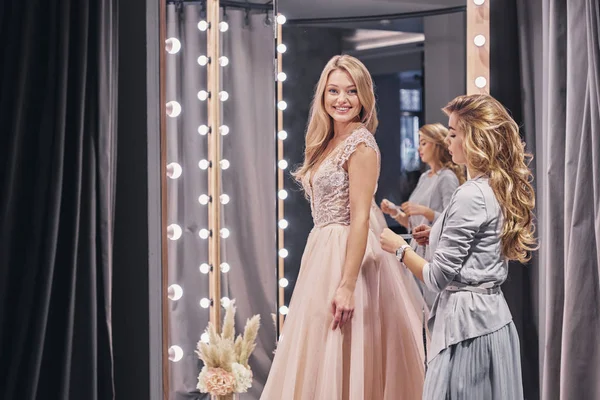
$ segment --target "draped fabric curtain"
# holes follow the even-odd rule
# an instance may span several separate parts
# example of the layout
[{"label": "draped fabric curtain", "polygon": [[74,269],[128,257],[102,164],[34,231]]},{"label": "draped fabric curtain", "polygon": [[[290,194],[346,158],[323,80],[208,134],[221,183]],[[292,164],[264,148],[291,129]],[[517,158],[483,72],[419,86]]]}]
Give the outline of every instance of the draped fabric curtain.
[{"label": "draped fabric curtain", "polygon": [[518,0],[523,86],[523,105],[528,146],[536,155],[536,176],[538,231],[541,247],[535,259],[535,283],[537,322],[540,338],[541,399],[600,399],[600,384],[596,372],[600,366],[600,342],[597,335],[600,330],[600,198],[600,6],[596,0]]},{"label": "draped fabric curtain", "polygon": [[[274,351],[276,336],[271,314],[276,312],[277,304],[276,264],[277,254],[276,238],[275,121],[274,39],[271,13],[229,9],[220,17],[229,23],[229,30],[221,34],[221,54],[229,58],[229,64],[220,69],[222,89],[229,93],[229,99],[222,103],[222,124],[229,126],[229,134],[222,137],[222,158],[229,161],[230,167],[222,172],[222,193],[229,196],[230,202],[222,205],[222,228],[228,228],[232,235],[222,240],[221,257],[230,267],[229,272],[222,274],[222,296],[237,301],[236,328],[240,334],[248,317],[260,313],[262,322],[257,341],[257,347],[250,361],[254,376],[253,388],[241,398],[258,399],[267,377]],[[207,124],[206,104],[197,98],[198,91],[206,89],[206,68],[197,63],[198,56],[206,54],[206,33],[198,30],[197,24],[204,17],[201,5],[167,6],[167,37],[177,37],[183,47],[177,54],[167,54],[167,101],[178,101],[182,108],[180,116],[167,120],[167,162],[181,164],[182,176],[168,181],[168,223],[181,225],[183,232],[182,238],[169,242],[169,284],[179,284],[183,290],[182,299],[170,302],[169,344],[182,347],[184,358],[170,366],[170,397],[176,400],[206,398],[195,388],[201,365],[194,350],[209,320],[209,311],[199,306],[200,299],[210,297],[208,276],[201,273],[198,266],[209,261],[207,242],[199,237],[199,230],[208,227],[207,208],[199,203],[199,196],[208,193],[207,172],[198,167],[199,160],[208,159],[207,137],[198,134],[198,126]],[[213,194],[213,201],[219,201],[219,194]],[[218,127],[212,127],[214,134],[218,134]]]},{"label": "draped fabric curtain", "polygon": [[115,0],[63,0],[59,2],[6,0],[1,5],[0,32],[2,36],[0,72],[0,189],[0,398],[8,400],[97,399],[114,399],[111,329],[111,281],[116,153],[117,59],[117,14]]},{"label": "draped fabric curtain", "polygon": [[541,168],[538,164],[538,190],[543,200],[540,218],[540,238],[542,243],[540,262],[546,275],[543,281],[544,295],[544,355],[542,369],[542,399],[554,399],[558,395],[563,399],[586,398],[600,398],[600,382],[594,372],[600,368],[600,342],[597,337],[600,330],[600,278],[600,23],[600,4],[595,0],[544,0],[542,9],[544,46],[543,65],[542,141],[536,142],[536,150],[540,148],[544,155]]}]

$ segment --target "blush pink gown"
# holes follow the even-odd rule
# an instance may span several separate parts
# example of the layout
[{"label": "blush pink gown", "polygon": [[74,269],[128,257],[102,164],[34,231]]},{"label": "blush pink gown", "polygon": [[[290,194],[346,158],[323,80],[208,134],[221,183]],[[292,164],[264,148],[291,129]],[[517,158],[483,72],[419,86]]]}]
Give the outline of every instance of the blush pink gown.
[{"label": "blush pink gown", "polygon": [[358,146],[364,145],[376,152],[379,160],[379,151],[373,135],[362,127],[355,131],[324,160],[316,171],[305,178],[303,185],[309,197],[315,226],[309,236],[302,260],[300,272],[270,373],[261,398],[266,400],[421,400],[424,379],[424,353],[422,337],[422,309],[424,302],[413,278],[396,260],[394,256],[382,250],[379,243],[379,235],[385,226],[385,219],[375,204],[371,209],[371,220],[366,249],[355,291],[355,312],[351,323],[342,330],[331,331],[332,322],[331,301],[340,282],[348,242],[350,218],[349,181],[344,165]]}]

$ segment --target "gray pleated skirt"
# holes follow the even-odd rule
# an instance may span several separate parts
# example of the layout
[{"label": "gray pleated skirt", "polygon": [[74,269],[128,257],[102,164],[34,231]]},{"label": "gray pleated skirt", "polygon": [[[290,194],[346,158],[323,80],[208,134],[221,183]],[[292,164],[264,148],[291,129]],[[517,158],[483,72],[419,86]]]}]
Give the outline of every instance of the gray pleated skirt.
[{"label": "gray pleated skirt", "polygon": [[523,396],[519,340],[514,323],[511,322],[498,330],[486,335],[460,342],[445,349],[429,363],[425,381],[423,400],[522,400]]}]

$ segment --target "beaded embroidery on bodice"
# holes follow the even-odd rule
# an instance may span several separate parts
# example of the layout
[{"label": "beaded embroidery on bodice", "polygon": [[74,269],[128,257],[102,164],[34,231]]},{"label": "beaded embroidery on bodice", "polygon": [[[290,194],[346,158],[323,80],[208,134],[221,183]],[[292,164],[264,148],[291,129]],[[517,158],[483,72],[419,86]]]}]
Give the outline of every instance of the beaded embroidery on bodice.
[{"label": "beaded embroidery on bodice", "polygon": [[304,189],[310,201],[313,220],[315,226],[320,227],[332,224],[350,225],[350,218],[349,177],[344,165],[360,144],[364,144],[368,147],[373,149],[377,154],[378,166],[378,176],[380,167],[380,152],[374,137],[366,128],[359,128],[350,135],[331,152],[315,171],[311,171],[304,176],[302,183]]}]

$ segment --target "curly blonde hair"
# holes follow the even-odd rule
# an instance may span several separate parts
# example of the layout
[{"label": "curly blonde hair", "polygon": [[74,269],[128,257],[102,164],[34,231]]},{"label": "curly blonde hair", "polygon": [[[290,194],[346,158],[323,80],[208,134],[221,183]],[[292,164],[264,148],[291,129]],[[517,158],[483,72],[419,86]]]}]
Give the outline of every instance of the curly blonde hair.
[{"label": "curly blonde hair", "polygon": [[373,82],[370,74],[364,64],[356,58],[348,55],[337,55],[329,60],[322,72],[316,88],[311,106],[309,121],[306,133],[306,141],[304,164],[291,174],[299,182],[313,166],[317,165],[325,153],[328,143],[333,137],[333,122],[324,105],[324,95],[328,79],[331,73],[336,70],[342,70],[349,74],[356,86],[358,98],[362,107],[359,114],[360,122],[368,131],[374,134],[378,124]]},{"label": "curly blonde hair", "polygon": [[445,141],[448,134],[448,129],[440,123],[436,123],[432,124],[427,124],[422,126],[419,131],[420,134],[435,145],[434,155],[440,163],[442,167],[451,170],[456,176],[461,186],[466,180],[466,175],[464,167],[456,164],[452,161],[452,157],[448,149],[448,147]]},{"label": "curly blonde hair", "polygon": [[530,260],[532,251],[537,250],[537,242],[534,236],[535,230],[534,220],[535,194],[532,184],[533,176],[528,166],[534,156],[525,152],[525,144],[520,138],[519,127],[502,104],[488,94],[458,96],[442,109],[449,116],[454,113],[458,122],[458,129],[464,133],[463,146],[468,166],[471,170],[488,175],[490,185],[500,205],[504,219],[501,237],[503,255],[510,260],[516,260],[523,263]]}]

